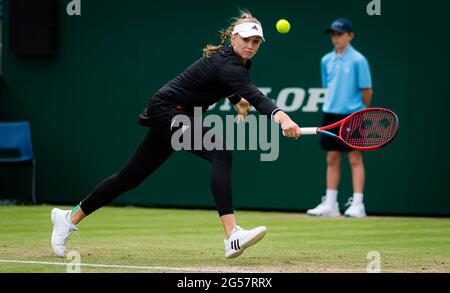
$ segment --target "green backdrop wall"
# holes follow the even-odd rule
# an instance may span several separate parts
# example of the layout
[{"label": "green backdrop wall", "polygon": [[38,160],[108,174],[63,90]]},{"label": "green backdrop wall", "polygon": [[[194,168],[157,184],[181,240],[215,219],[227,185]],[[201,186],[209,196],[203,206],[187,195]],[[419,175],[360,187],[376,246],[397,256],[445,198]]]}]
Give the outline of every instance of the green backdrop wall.
[{"label": "green backdrop wall", "polygon": [[[204,44],[218,42],[218,30],[227,26],[229,17],[236,15],[238,7],[249,9],[263,24],[267,41],[255,57],[251,75],[258,87],[271,89],[267,96],[279,102],[279,93],[288,88],[301,88],[306,93],[300,108],[289,114],[302,126],[314,126],[321,121],[321,111],[305,112],[310,89],[321,88],[319,59],[332,49],[330,40],[323,32],[335,17],[344,16],[353,20],[356,36],[353,45],[367,57],[371,65],[374,87],[373,105],[391,108],[399,115],[401,123],[399,133],[395,141],[383,150],[364,154],[367,170],[366,207],[369,213],[430,215],[450,215],[449,172],[449,141],[436,126],[445,124],[449,103],[445,80],[448,62],[446,56],[446,16],[449,6],[448,1],[381,1],[381,16],[368,16],[366,12],[367,0],[328,1],[322,0],[286,1],[184,1],[168,0],[159,2],[139,0],[124,2],[81,0],[81,16],[68,16],[65,9],[70,0],[60,0],[58,11],[58,55],[50,58],[19,57],[9,51],[9,1],[4,2],[2,70],[2,80],[0,84],[0,117],[1,121],[30,120],[38,168],[37,193],[39,201],[74,204],[86,196],[99,181],[117,171],[128,158],[147,131],[136,124],[136,117],[152,94],[199,57]],[[318,137],[303,137],[299,142],[281,138],[279,159],[272,162],[260,162],[260,152],[235,151],[233,167],[233,195],[236,208],[303,211],[317,204],[325,189],[325,155],[318,145]],[[209,164],[187,153],[179,152],[138,188],[118,198],[114,203],[162,206],[213,207],[209,178]],[[352,192],[349,164],[345,160],[339,198],[342,207]],[[275,21],[286,17],[292,24],[292,31],[284,36],[275,31]],[[231,114],[232,110],[222,112],[218,105],[211,113]],[[290,95],[288,105],[300,96]]]}]

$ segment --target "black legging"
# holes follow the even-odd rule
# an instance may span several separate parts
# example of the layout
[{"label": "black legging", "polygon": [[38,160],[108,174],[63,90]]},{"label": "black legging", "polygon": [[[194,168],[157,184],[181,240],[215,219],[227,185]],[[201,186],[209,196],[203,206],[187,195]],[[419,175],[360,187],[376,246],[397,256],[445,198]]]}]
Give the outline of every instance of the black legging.
[{"label": "black legging", "polygon": [[[135,188],[167,160],[174,151],[171,145],[171,134],[177,129],[171,130],[169,125],[165,123],[162,125],[156,125],[149,130],[145,137],[129,160],[118,173],[107,178],[97,185],[93,191],[80,204],[81,210],[88,215],[105,205],[124,193]],[[231,188],[231,174],[232,152],[224,149],[225,150],[191,150],[190,152],[210,162],[212,166],[211,175],[211,187],[217,209],[220,216],[228,214],[233,214]],[[203,135],[210,129],[204,126],[203,131]]]}]

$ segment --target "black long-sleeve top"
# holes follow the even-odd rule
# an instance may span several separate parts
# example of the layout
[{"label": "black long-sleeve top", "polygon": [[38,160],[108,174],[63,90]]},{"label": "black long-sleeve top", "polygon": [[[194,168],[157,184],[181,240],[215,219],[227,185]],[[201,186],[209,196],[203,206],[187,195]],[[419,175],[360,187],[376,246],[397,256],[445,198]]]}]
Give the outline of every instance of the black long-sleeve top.
[{"label": "black long-sleeve top", "polygon": [[217,52],[212,54],[208,57],[203,57],[191,65],[182,73],[162,87],[157,94],[175,101],[177,104],[191,108],[200,106],[206,109],[211,105],[226,97],[232,96],[230,100],[232,104],[237,104],[242,96],[252,104],[260,114],[273,115],[279,110],[275,104],[259,90],[252,82],[249,77],[249,70],[251,66],[251,61],[249,60],[244,64],[241,59],[234,51],[231,45],[226,45]]}]

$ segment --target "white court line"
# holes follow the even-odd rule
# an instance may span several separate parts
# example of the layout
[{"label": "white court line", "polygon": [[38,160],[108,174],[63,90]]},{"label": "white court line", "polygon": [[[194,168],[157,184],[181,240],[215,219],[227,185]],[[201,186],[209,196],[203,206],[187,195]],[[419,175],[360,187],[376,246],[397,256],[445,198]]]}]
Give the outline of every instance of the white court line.
[{"label": "white court line", "polygon": [[209,269],[195,268],[185,268],[171,267],[149,266],[137,266],[115,265],[98,264],[78,263],[52,262],[36,261],[29,261],[7,260],[0,260],[0,263],[12,263],[31,264],[50,265],[71,266],[75,266],[79,265],[80,266],[91,267],[114,268],[137,269],[160,270],[180,271],[203,272],[220,272],[218,273],[227,272],[231,273],[234,272],[240,272],[238,271],[229,271]]},{"label": "white court line", "polygon": [[[159,270],[182,271],[198,272],[211,273],[262,273],[257,271],[235,270],[207,269],[199,268],[188,268],[170,267],[148,266],[137,266],[115,265],[98,264],[78,263],[52,262],[36,261],[29,261],[7,260],[0,260],[0,263],[12,263],[33,264],[48,265],[73,266],[77,265],[89,267],[117,268],[136,269]],[[412,272],[417,272],[413,270],[409,271],[405,271],[389,269],[382,269],[382,273],[389,272],[397,273]],[[349,273],[355,272],[358,273],[364,272],[364,270],[358,269],[344,269],[340,272]],[[320,273],[327,273],[327,271],[320,271]],[[309,270],[308,273],[312,273]]]}]

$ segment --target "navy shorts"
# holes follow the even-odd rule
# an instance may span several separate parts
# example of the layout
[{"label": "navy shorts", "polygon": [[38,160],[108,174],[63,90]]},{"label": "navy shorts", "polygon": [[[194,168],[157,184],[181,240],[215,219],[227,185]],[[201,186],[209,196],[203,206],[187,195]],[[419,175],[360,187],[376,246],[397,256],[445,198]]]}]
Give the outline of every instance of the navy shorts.
[{"label": "navy shorts", "polygon": [[[319,142],[323,150],[328,151],[333,151],[348,152],[353,150],[338,139],[322,134]],[[324,113],[322,123],[322,127],[339,121],[347,117],[349,115],[341,114]],[[336,134],[339,134],[339,127],[334,128],[329,130],[329,131]]]}]

